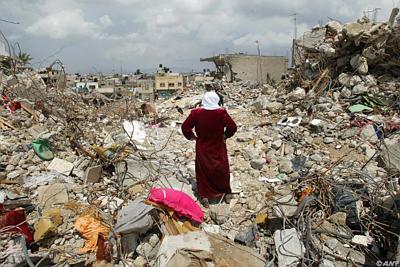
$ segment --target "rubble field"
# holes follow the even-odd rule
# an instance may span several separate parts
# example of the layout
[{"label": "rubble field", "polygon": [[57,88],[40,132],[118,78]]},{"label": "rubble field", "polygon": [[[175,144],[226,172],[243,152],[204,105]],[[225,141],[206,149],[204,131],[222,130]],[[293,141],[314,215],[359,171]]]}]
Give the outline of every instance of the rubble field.
[{"label": "rubble field", "polygon": [[185,140],[179,126],[201,99],[204,90],[194,86],[175,97],[146,104],[136,99],[124,98],[113,101],[94,101],[102,96],[74,93],[61,80],[47,86],[36,72],[25,68],[15,59],[9,67],[0,70],[0,91],[2,95],[0,113],[0,265],[5,266],[287,266],[374,266],[378,263],[400,260],[398,249],[400,227],[399,222],[400,120],[399,113],[400,61],[400,26],[393,22],[399,10],[394,9],[389,22],[373,23],[365,18],[344,25],[333,20],[324,26],[317,26],[295,41],[294,54],[295,67],[278,82],[271,84],[254,84],[244,81],[229,83],[221,81],[224,106],[238,125],[238,132],[227,141],[233,197],[229,204],[222,200],[203,208],[195,195],[195,143]]}]

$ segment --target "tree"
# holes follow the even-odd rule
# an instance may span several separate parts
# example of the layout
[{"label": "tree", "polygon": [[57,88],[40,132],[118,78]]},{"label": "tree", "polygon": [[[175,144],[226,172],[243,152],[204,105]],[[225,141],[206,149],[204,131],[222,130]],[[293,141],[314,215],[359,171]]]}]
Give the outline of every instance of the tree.
[{"label": "tree", "polygon": [[25,65],[29,64],[29,62],[33,59],[30,55],[26,53],[22,53],[20,52],[18,56],[18,59]]}]

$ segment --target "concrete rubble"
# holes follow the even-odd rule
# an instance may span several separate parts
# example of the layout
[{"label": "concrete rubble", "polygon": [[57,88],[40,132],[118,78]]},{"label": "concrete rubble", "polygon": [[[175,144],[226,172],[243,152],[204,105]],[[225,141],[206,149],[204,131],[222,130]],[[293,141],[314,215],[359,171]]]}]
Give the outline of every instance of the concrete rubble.
[{"label": "concrete rubble", "polygon": [[[327,266],[369,266],[381,261],[395,260],[398,253],[399,205],[400,142],[398,136],[400,125],[399,109],[400,63],[397,56],[399,52],[400,27],[392,22],[373,23],[364,18],[345,25],[335,21],[313,30],[319,39],[308,40],[309,33],[297,41],[294,58],[295,68],[281,81],[273,85],[262,85],[245,82],[221,83],[224,90],[224,105],[238,125],[238,133],[227,141],[234,195],[230,203],[211,203],[209,208],[201,207],[204,214],[202,223],[177,215],[174,210],[148,199],[151,188],[173,188],[198,201],[194,196],[195,182],[195,143],[185,140],[179,126],[202,96],[202,88],[193,87],[180,93],[179,97],[156,101],[157,117],[150,117],[140,113],[141,102],[131,98],[111,101],[99,106],[87,104],[79,94],[57,85],[45,85],[32,70],[22,70],[17,73],[0,73],[0,92],[11,100],[0,99],[1,107],[10,101],[22,103],[22,108],[11,111],[0,107],[0,265],[15,266],[29,260],[38,266],[99,264],[107,262],[113,266],[174,266],[176,262],[206,266],[293,266],[297,264]],[[54,159],[42,160],[44,148],[52,151]],[[44,140],[40,151],[31,144],[38,139]],[[16,213],[21,220],[7,221],[7,215]],[[353,105],[367,106],[361,111],[349,111]],[[24,245],[29,252],[24,254]]]}]

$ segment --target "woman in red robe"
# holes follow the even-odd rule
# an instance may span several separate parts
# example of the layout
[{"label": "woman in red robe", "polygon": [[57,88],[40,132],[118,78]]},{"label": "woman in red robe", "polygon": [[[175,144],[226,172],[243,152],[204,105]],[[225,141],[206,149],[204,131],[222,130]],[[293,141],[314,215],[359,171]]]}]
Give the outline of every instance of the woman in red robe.
[{"label": "woman in red robe", "polygon": [[[227,151],[225,140],[231,137],[235,134],[237,127],[235,123],[229,115],[226,110],[218,106],[219,98],[215,92],[211,91],[205,93],[202,102],[202,107],[192,110],[190,114],[182,125],[182,131],[185,137],[189,140],[196,140],[196,170],[197,192],[202,199],[203,204],[207,205],[209,199],[216,199],[224,195],[231,193],[230,182],[230,175]],[[191,130],[195,128],[196,136]]]}]

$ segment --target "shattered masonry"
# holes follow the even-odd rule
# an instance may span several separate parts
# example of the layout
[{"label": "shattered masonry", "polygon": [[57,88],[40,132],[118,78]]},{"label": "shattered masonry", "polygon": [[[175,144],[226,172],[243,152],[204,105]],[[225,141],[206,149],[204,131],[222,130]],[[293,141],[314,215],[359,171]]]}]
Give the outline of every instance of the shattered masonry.
[{"label": "shattered masonry", "polygon": [[[326,266],[371,266],[400,260],[399,248],[399,186],[400,158],[399,77],[400,27],[395,20],[399,9],[394,9],[388,22],[372,23],[365,18],[346,24],[330,21],[327,25],[315,27],[294,42],[293,58],[294,66],[281,81],[271,84],[262,84],[246,81],[220,82],[225,106],[238,124],[238,133],[227,143],[231,168],[231,185],[234,195],[229,204],[222,201],[205,208],[200,205],[193,192],[195,177],[195,144],[185,141],[180,131],[180,124],[201,99],[203,89],[193,84],[188,89],[176,90],[178,95],[148,103],[129,97],[112,99],[93,92],[74,92],[67,86],[68,80],[53,75],[44,81],[39,73],[26,67],[14,57],[2,57],[0,75],[1,108],[0,113],[0,260],[1,266],[14,266],[26,263],[31,266],[75,265],[112,266],[294,266],[300,264]],[[62,62],[54,62],[53,67],[64,78]]]}]

